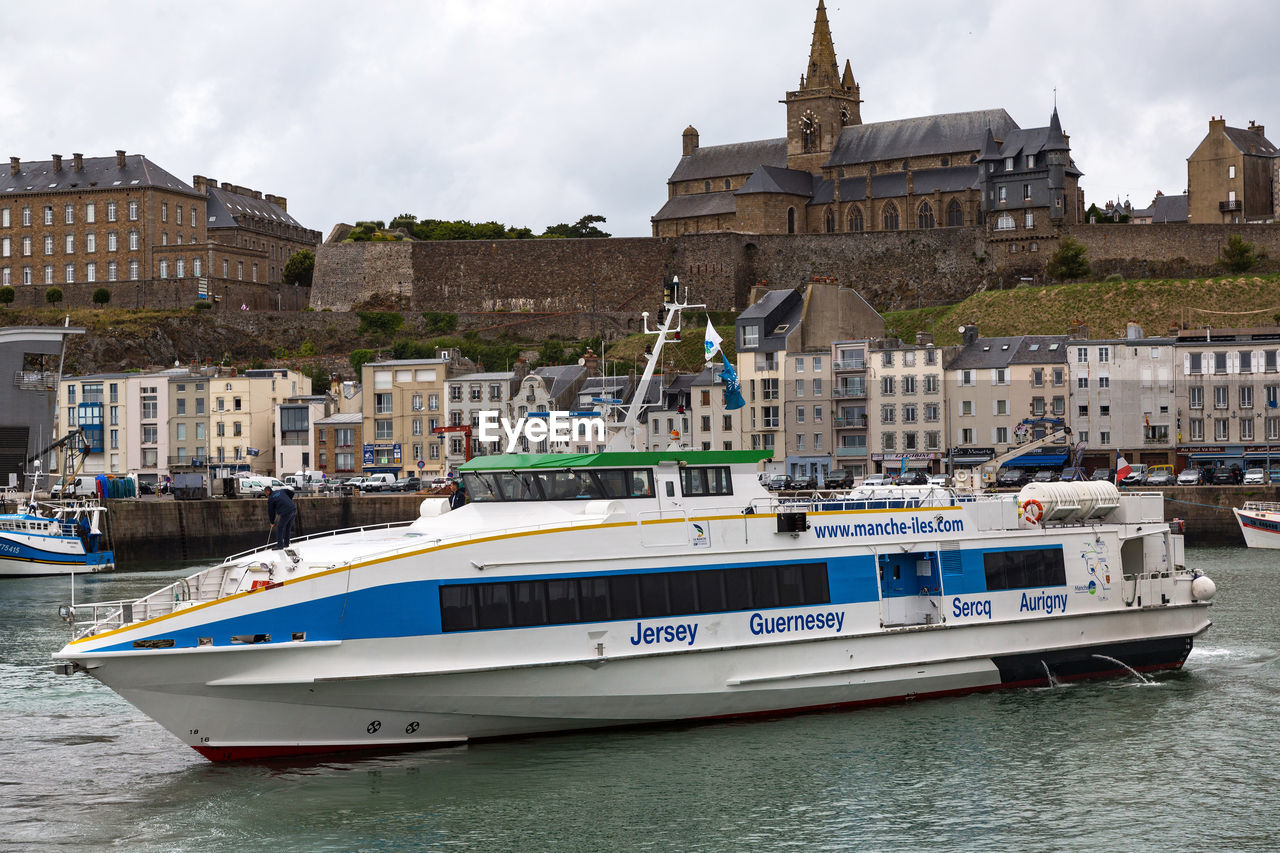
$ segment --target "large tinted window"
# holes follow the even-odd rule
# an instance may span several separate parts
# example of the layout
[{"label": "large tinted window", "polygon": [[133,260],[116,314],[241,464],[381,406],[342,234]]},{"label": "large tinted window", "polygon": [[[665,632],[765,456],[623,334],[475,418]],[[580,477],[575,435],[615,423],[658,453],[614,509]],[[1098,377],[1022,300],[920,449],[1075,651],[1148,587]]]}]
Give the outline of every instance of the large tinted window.
[{"label": "large tinted window", "polygon": [[677,616],[790,606],[804,606],[830,603],[826,563],[804,563],[703,570],[484,583],[443,585],[439,588],[443,631],[457,631]]},{"label": "large tinted window", "polygon": [[714,467],[687,467],[680,470],[682,493],[687,496],[732,495],[732,487],[729,466],[716,466]]},{"label": "large tinted window", "polygon": [[511,471],[467,473],[463,475],[471,502],[558,500],[624,499],[654,496],[652,470],[638,469],[625,469],[536,471]]},{"label": "large tinted window", "polygon": [[1057,548],[988,552],[983,554],[987,589],[992,591],[1066,585],[1065,570],[1062,548]]}]

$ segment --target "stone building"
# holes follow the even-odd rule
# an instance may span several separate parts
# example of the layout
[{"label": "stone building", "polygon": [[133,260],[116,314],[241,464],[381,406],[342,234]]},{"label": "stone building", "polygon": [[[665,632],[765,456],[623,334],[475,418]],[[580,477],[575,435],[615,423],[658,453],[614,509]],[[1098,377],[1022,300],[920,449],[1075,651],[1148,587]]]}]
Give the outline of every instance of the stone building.
[{"label": "stone building", "polygon": [[758,234],[853,233],[999,224],[1002,237],[1028,241],[1023,250],[1061,225],[1079,223],[1084,209],[1078,170],[1071,161],[1068,138],[1062,132],[1055,106],[1048,127],[1022,130],[1003,108],[863,123],[861,93],[848,59],[840,72],[823,1],[819,0],[809,61],[796,89],[785,93],[786,135],[775,139],[702,147],[698,131],[690,125],[682,133],[682,157],[668,180],[668,200],[652,219],[653,237],[724,231]]},{"label": "stone building", "polygon": [[320,232],[306,229],[286,212],[286,199],[198,177],[192,187],[142,155],[128,155],[121,149],[112,157],[54,156],[48,161],[26,162],[11,156],[9,173],[0,176],[0,284],[18,287],[104,283],[162,280],[189,280],[201,295],[217,295],[219,282],[279,282],[287,258],[300,249],[314,249],[320,240]]},{"label": "stone building", "polygon": [[1210,119],[1208,133],[1187,160],[1188,178],[1188,220],[1195,224],[1266,222],[1274,220],[1276,211],[1275,187],[1277,166],[1280,162],[1280,151],[1265,136],[1265,127],[1251,121],[1247,129],[1228,127],[1222,117]]},{"label": "stone building", "polygon": [[316,451],[316,469],[321,471],[328,477],[340,476],[347,477],[356,476],[361,457],[363,414],[359,411],[345,411],[314,421],[314,444]]}]

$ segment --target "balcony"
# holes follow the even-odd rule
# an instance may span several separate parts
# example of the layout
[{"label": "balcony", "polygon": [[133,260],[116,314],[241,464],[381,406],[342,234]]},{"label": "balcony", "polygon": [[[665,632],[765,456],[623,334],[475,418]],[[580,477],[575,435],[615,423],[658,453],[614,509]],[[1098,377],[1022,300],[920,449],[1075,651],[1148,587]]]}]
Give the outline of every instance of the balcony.
[{"label": "balcony", "polygon": [[1237,199],[1219,202],[1219,210],[1224,213],[1229,212],[1238,212],[1242,211],[1242,201]]},{"label": "balcony", "polygon": [[865,458],[867,455],[867,447],[845,447],[841,446],[836,448],[836,454],[837,458]]},{"label": "balcony", "polygon": [[834,371],[859,371],[866,370],[867,365],[865,360],[846,360],[844,361],[834,361],[832,365]]},{"label": "balcony", "polygon": [[836,428],[848,428],[865,429],[868,427],[868,418],[865,416],[857,416],[853,417],[836,417],[834,421]]},{"label": "balcony", "polygon": [[25,390],[55,390],[58,380],[58,373],[49,371],[17,371],[14,375],[14,384],[18,387]]},{"label": "balcony", "polygon": [[842,387],[836,386],[832,392],[833,396],[837,398],[846,398],[863,399],[867,397],[865,388],[849,387]]}]

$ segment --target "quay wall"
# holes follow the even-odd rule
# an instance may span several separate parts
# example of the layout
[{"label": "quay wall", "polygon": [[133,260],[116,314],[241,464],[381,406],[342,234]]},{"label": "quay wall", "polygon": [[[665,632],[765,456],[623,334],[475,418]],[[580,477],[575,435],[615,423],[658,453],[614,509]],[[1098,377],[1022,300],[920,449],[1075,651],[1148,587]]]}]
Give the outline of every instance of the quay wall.
[{"label": "quay wall", "polygon": [[[269,533],[265,501],[250,499],[217,499],[194,501],[132,499],[108,501],[110,528],[119,565],[123,568],[140,562],[216,559],[266,543]],[[1163,489],[1166,518],[1183,518],[1187,524],[1186,541],[1189,545],[1243,545],[1243,540],[1230,509],[1249,500],[1280,501],[1280,485],[1261,487],[1172,487]],[[295,536],[359,526],[413,520],[417,515],[422,495],[387,495],[375,497],[299,497],[299,517],[294,529]]]},{"label": "quay wall", "polygon": [[[125,569],[140,562],[195,560],[217,560],[234,553],[263,545],[268,539],[270,529],[265,500],[244,498],[190,501],[127,499],[107,501],[110,529],[118,567]],[[296,500],[299,511],[293,530],[294,537],[338,529],[416,519],[423,496],[413,495],[388,495],[375,497],[301,497]]]}]

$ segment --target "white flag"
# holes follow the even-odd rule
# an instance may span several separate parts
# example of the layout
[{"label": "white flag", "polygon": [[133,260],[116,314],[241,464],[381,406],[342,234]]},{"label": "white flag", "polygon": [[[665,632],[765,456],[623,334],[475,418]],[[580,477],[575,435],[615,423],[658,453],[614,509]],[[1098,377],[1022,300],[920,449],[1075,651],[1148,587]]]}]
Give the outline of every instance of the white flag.
[{"label": "white flag", "polygon": [[720,348],[722,338],[714,329],[708,317],[707,327],[704,340],[705,354],[705,360],[709,362]]}]

